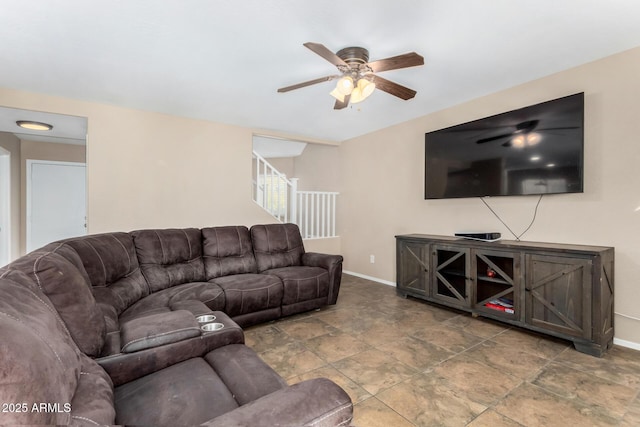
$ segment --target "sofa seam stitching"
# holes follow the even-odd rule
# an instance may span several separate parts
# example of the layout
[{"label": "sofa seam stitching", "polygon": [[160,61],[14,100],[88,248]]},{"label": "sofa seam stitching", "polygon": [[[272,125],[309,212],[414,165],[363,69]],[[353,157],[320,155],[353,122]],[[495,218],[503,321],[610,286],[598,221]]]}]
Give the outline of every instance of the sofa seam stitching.
[{"label": "sofa seam stitching", "polygon": [[309,423],[306,424],[306,426],[312,426],[318,424],[318,423],[323,421],[329,417],[335,415],[335,414],[344,410],[353,405],[351,404],[353,403],[346,403],[321,417],[315,419]]},{"label": "sofa seam stitching", "polygon": [[71,418],[80,420],[87,421],[96,425],[103,425],[90,418],[85,417],[83,416],[71,415]]}]

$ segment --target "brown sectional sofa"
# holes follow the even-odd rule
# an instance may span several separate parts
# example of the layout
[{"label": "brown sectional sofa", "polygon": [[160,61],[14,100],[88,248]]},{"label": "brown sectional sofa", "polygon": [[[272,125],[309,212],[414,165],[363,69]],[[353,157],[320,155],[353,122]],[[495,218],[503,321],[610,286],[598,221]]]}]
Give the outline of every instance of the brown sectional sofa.
[{"label": "brown sectional sofa", "polygon": [[[100,424],[248,426],[325,426],[348,425],[352,416],[352,402],[342,389],[327,379],[316,379],[289,386],[246,345],[241,327],[335,303],[338,295],[342,264],[341,256],[305,253],[298,228],[291,224],[271,224],[251,227],[220,227],[137,231],[86,236],[53,243],[29,254],[0,269],[0,402],[13,405],[0,412],[0,424]],[[223,328],[209,333],[201,330],[196,315],[212,314]]]}]

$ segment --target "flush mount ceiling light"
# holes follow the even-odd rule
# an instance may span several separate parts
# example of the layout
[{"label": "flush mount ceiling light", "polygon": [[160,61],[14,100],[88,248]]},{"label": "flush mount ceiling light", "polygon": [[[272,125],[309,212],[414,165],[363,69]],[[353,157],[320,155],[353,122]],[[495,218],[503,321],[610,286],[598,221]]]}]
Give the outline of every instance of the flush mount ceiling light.
[{"label": "flush mount ceiling light", "polygon": [[303,45],[337,67],[340,74],[323,77],[294,85],[278,89],[281,93],[328,81],[338,79],[337,86],[329,93],[337,100],[333,108],[338,110],[345,108],[351,103],[357,103],[362,101],[372,94],[376,88],[404,100],[411,99],[416,95],[416,91],[380,77],[375,73],[423,65],[425,61],[423,57],[414,52],[404,54],[380,60],[369,62],[369,53],[367,49],[360,47],[347,47],[334,53],[321,44],[309,42]]},{"label": "flush mount ceiling light", "polygon": [[20,127],[31,130],[42,131],[48,131],[54,128],[53,127],[53,126],[49,124],[40,122],[24,120],[20,120],[15,123]]}]

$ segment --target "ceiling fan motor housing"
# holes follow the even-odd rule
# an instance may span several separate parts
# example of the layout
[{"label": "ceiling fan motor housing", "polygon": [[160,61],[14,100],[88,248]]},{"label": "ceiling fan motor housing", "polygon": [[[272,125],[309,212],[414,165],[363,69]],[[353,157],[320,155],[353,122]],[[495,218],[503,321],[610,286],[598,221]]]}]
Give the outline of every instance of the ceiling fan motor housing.
[{"label": "ceiling fan motor housing", "polygon": [[347,47],[338,51],[336,55],[349,65],[353,69],[357,69],[361,66],[366,64],[369,60],[369,53],[367,49],[360,47]]}]

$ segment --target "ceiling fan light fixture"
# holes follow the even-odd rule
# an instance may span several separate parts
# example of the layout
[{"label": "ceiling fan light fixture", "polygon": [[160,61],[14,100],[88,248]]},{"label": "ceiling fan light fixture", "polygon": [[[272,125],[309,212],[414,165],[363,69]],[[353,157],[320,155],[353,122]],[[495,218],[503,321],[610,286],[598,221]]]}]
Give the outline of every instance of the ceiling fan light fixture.
[{"label": "ceiling fan light fixture", "polygon": [[353,90],[351,94],[350,103],[358,103],[363,101],[372,94],[375,89],[375,83],[363,78],[358,80],[357,85]]},{"label": "ceiling fan light fixture", "polygon": [[375,83],[364,78],[359,79],[357,86],[360,89],[362,93],[363,99],[365,99],[371,95],[374,91],[376,87]]},{"label": "ceiling fan light fixture", "polygon": [[337,87],[330,92],[331,97],[332,96],[341,103],[344,102],[346,95],[339,91]]},{"label": "ceiling fan light fixture", "polygon": [[337,85],[336,84],[336,89],[344,95],[350,95],[354,89],[354,85],[353,78],[350,76],[343,76],[343,77],[339,79]]},{"label": "ceiling fan light fixture", "polygon": [[54,128],[53,127],[53,126],[49,124],[40,122],[24,120],[19,120],[15,122],[18,126],[25,129],[41,131],[48,131]]},{"label": "ceiling fan light fixture", "polygon": [[360,102],[364,100],[361,89],[357,87],[352,91],[350,99],[350,103],[355,104]]}]

